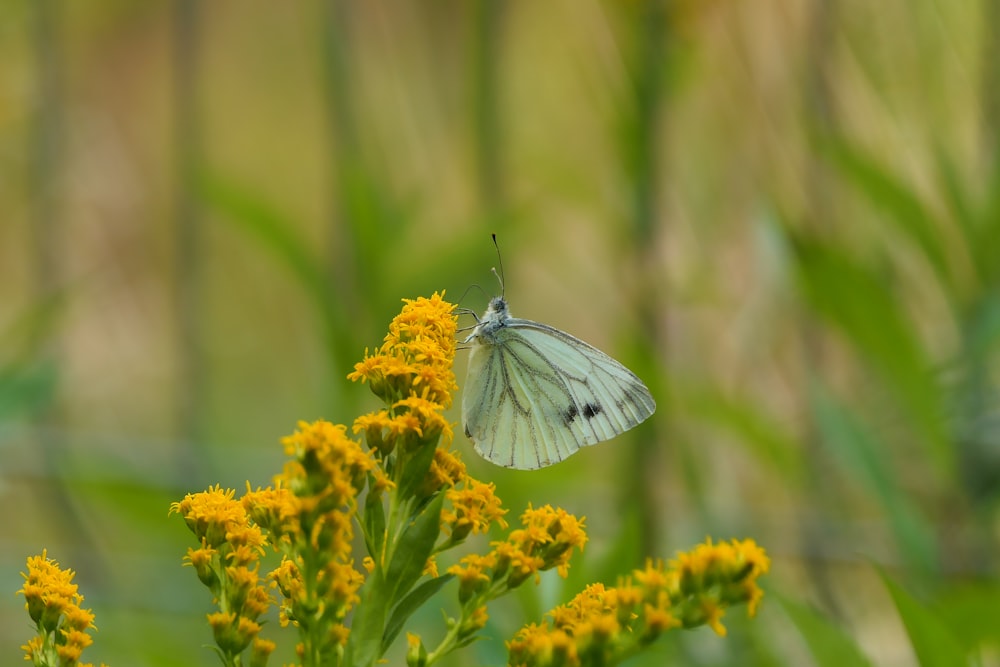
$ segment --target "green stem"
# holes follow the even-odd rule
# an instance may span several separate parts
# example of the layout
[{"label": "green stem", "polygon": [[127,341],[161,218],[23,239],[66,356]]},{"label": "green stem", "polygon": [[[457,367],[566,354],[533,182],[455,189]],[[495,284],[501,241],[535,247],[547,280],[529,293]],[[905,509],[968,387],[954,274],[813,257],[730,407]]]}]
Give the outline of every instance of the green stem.
[{"label": "green stem", "polygon": [[455,649],[461,629],[475,610],[509,591],[506,586],[506,579],[496,583],[487,590],[463,604],[461,616],[452,626],[439,644],[432,652],[428,653],[426,665],[430,665]]},{"label": "green stem", "polygon": [[467,605],[463,607],[461,617],[454,623],[440,643],[433,651],[428,654],[426,663],[428,666],[449,653],[454,649],[458,639],[458,635],[468,615],[468,610],[479,607]]}]

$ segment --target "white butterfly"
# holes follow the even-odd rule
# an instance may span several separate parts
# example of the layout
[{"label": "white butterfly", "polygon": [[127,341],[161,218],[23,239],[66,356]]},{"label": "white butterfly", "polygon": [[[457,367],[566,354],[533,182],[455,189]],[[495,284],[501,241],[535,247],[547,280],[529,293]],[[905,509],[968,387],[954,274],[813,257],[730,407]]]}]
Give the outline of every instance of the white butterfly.
[{"label": "white butterfly", "polygon": [[498,465],[523,470],[538,469],[564,460],[582,447],[610,439],[638,425],[655,411],[655,402],[648,389],[638,377],[620,363],[594,347],[566,333],[541,323],[511,317],[504,297],[493,297],[484,315],[463,343],[470,345],[467,380],[463,396],[462,412],[465,432],[481,456]]}]

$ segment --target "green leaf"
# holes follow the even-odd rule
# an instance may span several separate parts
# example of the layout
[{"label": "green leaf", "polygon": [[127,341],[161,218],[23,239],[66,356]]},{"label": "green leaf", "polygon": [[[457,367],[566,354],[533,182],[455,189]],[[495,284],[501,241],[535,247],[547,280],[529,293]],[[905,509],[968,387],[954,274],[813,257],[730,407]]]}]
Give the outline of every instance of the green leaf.
[{"label": "green leaf", "polygon": [[386,522],[382,494],[370,492],[374,477],[369,474],[369,491],[366,496],[363,514],[363,526],[365,542],[370,556],[377,562],[381,561],[381,554],[385,544]]},{"label": "green leaf", "polygon": [[881,577],[891,595],[911,642],[919,663],[923,667],[953,667],[970,663],[968,657],[958,641],[947,626],[938,616],[925,606],[919,603],[907,592],[882,572]]},{"label": "green leaf", "polygon": [[445,493],[440,491],[411,522],[402,533],[393,550],[392,558],[386,573],[388,604],[393,605],[403,597],[420,577],[431,554],[440,531],[440,515]]},{"label": "green leaf", "polygon": [[809,394],[818,427],[823,436],[822,441],[828,448],[833,460],[840,462],[846,475],[859,480],[878,500],[885,510],[901,554],[923,572],[930,573],[937,570],[936,543],[933,532],[914,507],[911,499],[901,490],[893,472],[893,462],[889,459],[888,450],[857,417],[840,404],[834,396],[819,384],[814,383]]},{"label": "green leaf", "polygon": [[[410,589],[420,577],[437,539],[440,529],[440,513],[445,494],[439,491],[405,528],[392,549],[391,562],[385,571],[377,567],[360,592],[361,600],[355,613],[346,653],[346,664],[363,667],[373,664],[382,655],[387,613]],[[370,510],[373,514],[378,511],[373,507],[369,510],[369,502],[366,498],[365,521]]]},{"label": "green leaf", "polygon": [[996,621],[997,604],[1000,599],[1000,582],[986,578],[971,580],[962,584],[954,584],[948,587],[936,602],[935,607],[966,651],[971,651],[979,647],[1000,645],[1000,625]]},{"label": "green leaf", "polygon": [[782,596],[777,596],[780,603],[807,643],[818,667],[865,667],[871,664],[851,637],[842,629],[816,611],[794,602]]},{"label": "green leaf", "polygon": [[412,498],[421,485],[422,486],[433,461],[436,447],[432,442],[420,446],[412,457],[405,462],[405,466],[400,480],[398,493],[400,497],[405,500]]},{"label": "green leaf", "polygon": [[381,652],[384,654],[401,631],[407,619],[418,609],[441,589],[446,583],[455,577],[451,574],[446,574],[422,583],[405,596],[393,610],[386,626],[382,641]]},{"label": "green leaf", "polygon": [[386,580],[379,567],[369,577],[359,593],[360,601],[355,609],[345,654],[345,664],[354,667],[367,667],[374,664],[381,655],[381,640],[389,605]]},{"label": "green leaf", "polygon": [[954,469],[954,454],[944,430],[941,397],[929,364],[914,332],[914,328],[901,311],[896,298],[887,288],[884,280],[839,249],[800,236],[793,239],[797,267],[804,296],[815,309],[843,333],[880,375],[912,424],[912,438],[925,448],[936,469],[949,479]]}]

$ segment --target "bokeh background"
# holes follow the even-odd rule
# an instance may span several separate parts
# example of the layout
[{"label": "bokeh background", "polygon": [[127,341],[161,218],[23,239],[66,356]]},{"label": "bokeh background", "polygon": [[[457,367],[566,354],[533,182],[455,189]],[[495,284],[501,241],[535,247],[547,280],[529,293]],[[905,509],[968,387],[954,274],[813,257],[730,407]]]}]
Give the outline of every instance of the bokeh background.
[{"label": "bokeh background", "polygon": [[[17,590],[26,557],[42,550],[73,569],[100,628],[87,660],[134,666],[212,665],[207,594],[181,562],[190,536],[168,503],[216,482],[236,489],[266,484],[283,462],[279,441],[302,418],[347,422],[378,404],[366,389],[344,379],[367,346],[377,346],[401,299],[439,291],[479,312],[498,289],[490,232],[498,233],[512,312],[565,329],[611,352],[647,380],[660,406],[654,418],[633,432],[533,474],[499,469],[479,460],[461,435],[455,441],[476,477],[493,481],[514,516],[529,503],[558,505],[587,518],[591,541],[566,582],[553,575],[492,610],[488,637],[450,664],[504,664],[503,640],[590,581],[607,580],[709,537],[757,539],[775,559],[763,608],[752,622],[735,608],[724,640],[705,629],[666,638],[632,665],[1000,664],[996,511],[1000,465],[997,336],[1000,326],[1000,3],[885,0],[540,2],[485,0],[243,2],[7,0],[0,4],[0,499],[0,663],[17,664],[31,629]],[[446,588],[414,628],[432,641],[455,594]],[[291,638],[274,624],[264,632],[283,643],[273,662],[290,661]]]}]

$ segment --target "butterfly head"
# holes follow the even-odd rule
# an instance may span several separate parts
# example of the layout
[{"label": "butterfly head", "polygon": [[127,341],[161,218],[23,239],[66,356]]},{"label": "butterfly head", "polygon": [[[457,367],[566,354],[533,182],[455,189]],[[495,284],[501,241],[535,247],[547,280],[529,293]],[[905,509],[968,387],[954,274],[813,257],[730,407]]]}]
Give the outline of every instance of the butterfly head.
[{"label": "butterfly head", "polygon": [[508,305],[505,299],[501,296],[491,298],[491,299],[486,312],[483,317],[483,321],[490,320],[504,320],[510,317],[509,312]]},{"label": "butterfly head", "polygon": [[469,339],[481,338],[480,339],[484,338],[492,342],[494,333],[505,326],[510,317],[507,303],[503,297],[493,297],[490,301],[489,305]]}]

